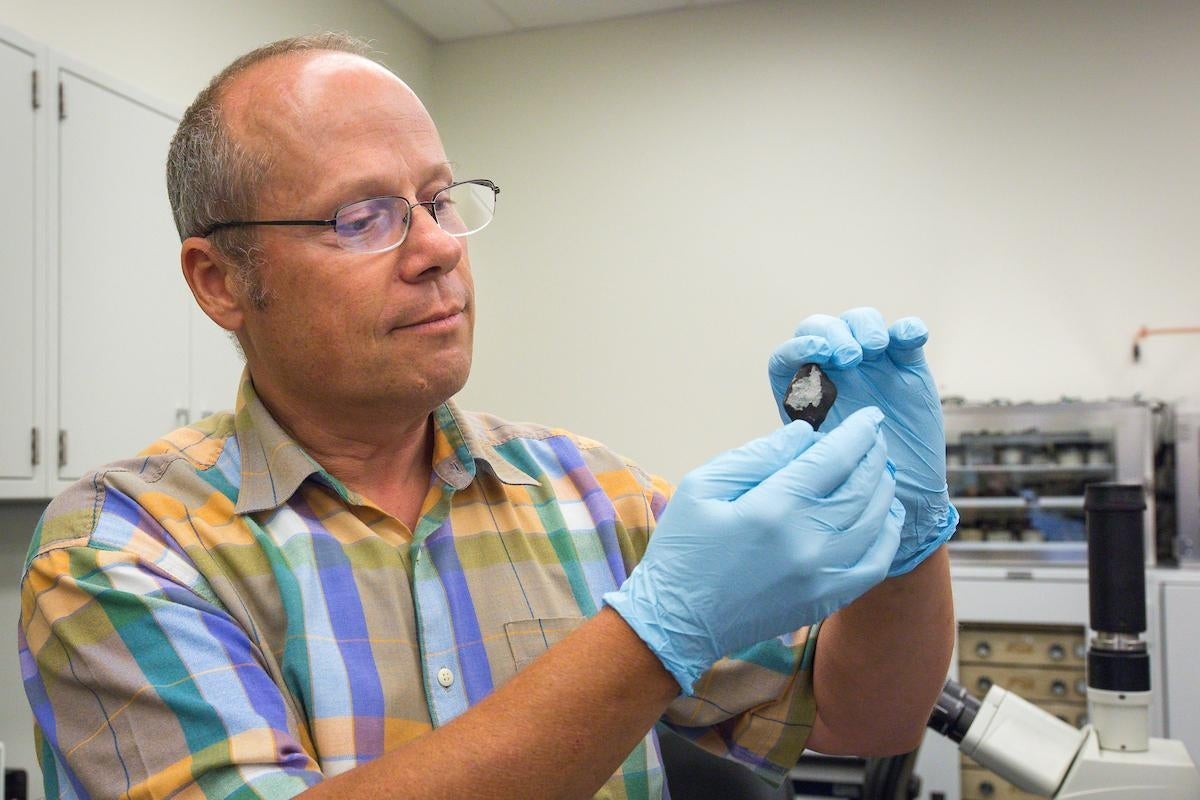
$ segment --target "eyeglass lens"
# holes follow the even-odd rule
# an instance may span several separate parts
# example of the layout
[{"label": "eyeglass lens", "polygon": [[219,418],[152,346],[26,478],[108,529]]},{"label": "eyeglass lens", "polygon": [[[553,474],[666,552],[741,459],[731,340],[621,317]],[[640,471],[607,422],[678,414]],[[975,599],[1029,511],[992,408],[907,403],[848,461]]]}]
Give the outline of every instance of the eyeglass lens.
[{"label": "eyeglass lens", "polygon": [[[409,202],[403,197],[378,197],[357,202],[343,207],[336,213],[334,228],[339,244],[345,249],[358,252],[376,252],[386,250],[402,242],[406,234],[409,217]],[[432,206],[436,223],[452,236],[464,236],[482,229],[492,220],[495,207],[495,193],[491,187],[474,183],[459,183],[437,193],[427,208]]]}]

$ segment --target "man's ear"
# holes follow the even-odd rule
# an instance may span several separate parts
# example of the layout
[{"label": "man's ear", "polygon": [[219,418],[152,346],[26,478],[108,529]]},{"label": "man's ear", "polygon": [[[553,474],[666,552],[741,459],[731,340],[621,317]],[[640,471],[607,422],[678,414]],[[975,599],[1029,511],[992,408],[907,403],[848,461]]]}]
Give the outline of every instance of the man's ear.
[{"label": "man's ear", "polygon": [[245,293],[239,290],[239,280],[236,267],[223,257],[206,238],[191,237],[183,241],[181,248],[181,266],[183,274],[197,303],[207,316],[223,329],[236,333],[241,329],[244,317]]}]

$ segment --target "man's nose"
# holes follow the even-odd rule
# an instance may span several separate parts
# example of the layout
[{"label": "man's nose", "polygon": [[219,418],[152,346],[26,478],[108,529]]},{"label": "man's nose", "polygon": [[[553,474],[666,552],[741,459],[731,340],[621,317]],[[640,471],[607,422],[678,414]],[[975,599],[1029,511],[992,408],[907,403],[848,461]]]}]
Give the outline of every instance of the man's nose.
[{"label": "man's nose", "polygon": [[411,213],[408,232],[404,242],[399,248],[401,276],[404,280],[413,282],[431,279],[454,270],[462,259],[463,245],[459,238],[453,237],[438,225],[428,205],[414,204]]}]

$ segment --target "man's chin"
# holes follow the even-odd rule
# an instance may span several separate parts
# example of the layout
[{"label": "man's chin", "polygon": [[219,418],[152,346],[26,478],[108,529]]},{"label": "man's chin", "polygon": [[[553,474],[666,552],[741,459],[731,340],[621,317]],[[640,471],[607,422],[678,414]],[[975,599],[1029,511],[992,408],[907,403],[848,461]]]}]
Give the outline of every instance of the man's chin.
[{"label": "man's chin", "polygon": [[471,360],[469,355],[463,355],[458,358],[448,357],[426,373],[424,381],[411,388],[421,395],[422,404],[427,406],[432,410],[460,392],[465,385],[469,376]]}]

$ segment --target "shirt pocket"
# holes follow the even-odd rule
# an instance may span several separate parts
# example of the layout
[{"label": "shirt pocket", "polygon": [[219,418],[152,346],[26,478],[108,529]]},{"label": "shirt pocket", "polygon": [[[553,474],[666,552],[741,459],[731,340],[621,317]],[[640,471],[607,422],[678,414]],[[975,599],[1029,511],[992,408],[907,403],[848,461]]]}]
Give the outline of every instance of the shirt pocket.
[{"label": "shirt pocket", "polygon": [[504,624],[505,633],[515,668],[518,672],[553,645],[560,641],[586,621],[584,617],[558,617],[550,618],[516,620]]}]

